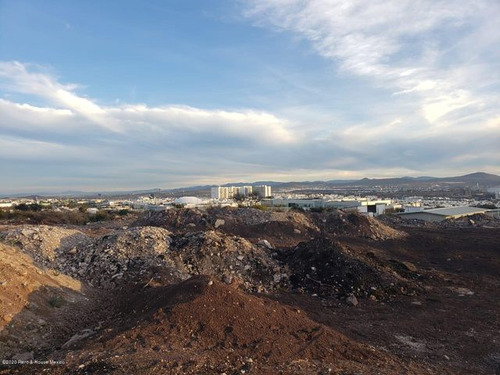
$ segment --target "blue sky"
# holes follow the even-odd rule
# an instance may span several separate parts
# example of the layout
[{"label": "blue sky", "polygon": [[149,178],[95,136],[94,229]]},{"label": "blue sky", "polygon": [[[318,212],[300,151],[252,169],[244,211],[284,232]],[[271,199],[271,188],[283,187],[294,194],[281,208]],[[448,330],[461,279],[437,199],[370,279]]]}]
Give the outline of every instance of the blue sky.
[{"label": "blue sky", "polygon": [[46,1],[0,0],[0,192],[84,190],[88,191],[178,187],[190,185],[263,180],[300,180],[422,175],[450,176],[480,171],[500,174],[500,31],[500,2],[493,0],[458,2],[449,0],[385,1],[290,0],[182,1]]}]

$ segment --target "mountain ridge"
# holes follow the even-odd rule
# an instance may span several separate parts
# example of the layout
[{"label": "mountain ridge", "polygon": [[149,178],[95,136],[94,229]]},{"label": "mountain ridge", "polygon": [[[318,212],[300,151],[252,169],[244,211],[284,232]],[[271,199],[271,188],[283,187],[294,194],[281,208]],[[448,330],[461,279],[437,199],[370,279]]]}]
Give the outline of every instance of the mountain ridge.
[{"label": "mountain ridge", "polygon": [[218,186],[268,185],[274,188],[294,188],[296,189],[318,187],[327,188],[353,186],[363,186],[367,187],[386,186],[406,186],[410,184],[423,185],[431,183],[460,185],[472,187],[475,186],[487,187],[500,186],[500,176],[494,174],[483,172],[474,172],[463,176],[447,177],[440,177],[424,176],[414,177],[406,176],[402,177],[380,178],[370,178],[366,177],[358,180],[328,180],[306,181],[293,181],[287,182],[273,181],[235,182],[218,185],[200,185],[169,189],[161,189],[157,188],[120,191],[91,192],[77,191],[68,191],[53,193],[46,192],[5,194],[0,195],[0,198],[50,197],[66,197],[64,198],[98,196],[104,198],[112,196],[123,195],[170,193],[191,192],[210,189],[211,187]]}]

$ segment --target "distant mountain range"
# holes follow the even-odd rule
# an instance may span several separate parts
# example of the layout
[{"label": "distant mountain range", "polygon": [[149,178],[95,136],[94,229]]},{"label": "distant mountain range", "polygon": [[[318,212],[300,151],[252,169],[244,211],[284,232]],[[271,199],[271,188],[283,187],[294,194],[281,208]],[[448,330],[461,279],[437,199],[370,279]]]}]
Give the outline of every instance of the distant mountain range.
[{"label": "distant mountain range", "polygon": [[396,186],[401,185],[429,183],[442,184],[458,184],[466,186],[493,186],[500,185],[500,176],[477,171],[476,173],[468,174],[463,176],[438,178],[426,176],[418,177],[385,178],[383,179],[373,179],[365,178],[361,180],[347,182],[351,185],[372,186],[389,186],[393,185]]},{"label": "distant mountain range", "polygon": [[[295,188],[299,189],[312,188],[327,188],[354,186],[364,187],[411,186],[421,186],[434,184],[439,185],[467,186],[472,187],[476,186],[485,187],[500,186],[500,176],[481,172],[477,172],[468,175],[453,177],[448,177],[440,178],[427,176],[415,177],[408,177],[375,179],[365,178],[358,180],[339,180],[317,181],[289,182],[282,182],[266,181],[265,184],[270,185],[276,188]],[[258,182],[257,184],[261,184],[265,182]]]},{"label": "distant mountain range", "polygon": [[[265,185],[271,186],[275,189],[329,189],[337,187],[377,187],[398,186],[403,187],[416,186],[414,187],[433,185],[465,187],[493,187],[500,186],[500,176],[482,172],[478,172],[462,176],[440,178],[427,176],[373,179],[365,178],[358,180],[305,181],[287,182],[271,181],[239,182],[229,183],[221,186]],[[36,196],[53,197],[95,197],[99,196],[104,197],[123,197],[132,195],[166,193],[177,195],[183,194],[188,195],[203,191],[206,192],[212,187],[217,185],[202,185],[172,189],[151,189],[127,191],[91,192],[70,191],[55,193],[48,193],[44,192],[32,193],[5,194],[4,197],[32,197]]]}]

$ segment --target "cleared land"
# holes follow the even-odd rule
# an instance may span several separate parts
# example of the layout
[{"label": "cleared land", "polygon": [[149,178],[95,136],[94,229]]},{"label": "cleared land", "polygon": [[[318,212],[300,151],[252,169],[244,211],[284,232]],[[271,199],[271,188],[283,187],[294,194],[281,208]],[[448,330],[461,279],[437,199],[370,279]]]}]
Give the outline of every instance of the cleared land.
[{"label": "cleared land", "polygon": [[[131,219],[81,226],[55,226],[10,224],[0,225],[0,357],[17,363],[0,366],[0,373],[101,374],[211,373],[298,374],[498,374],[500,361],[500,232],[498,221],[483,217],[431,225],[388,218],[377,220],[341,212],[324,213],[272,212],[249,209],[212,209],[205,211],[180,209]],[[53,360],[53,364],[18,364],[29,360]]]}]

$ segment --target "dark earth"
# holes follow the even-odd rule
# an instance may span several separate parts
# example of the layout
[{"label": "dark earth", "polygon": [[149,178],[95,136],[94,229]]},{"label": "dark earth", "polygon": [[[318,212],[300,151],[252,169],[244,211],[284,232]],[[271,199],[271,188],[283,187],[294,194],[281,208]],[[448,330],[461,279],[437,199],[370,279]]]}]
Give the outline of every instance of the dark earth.
[{"label": "dark earth", "polygon": [[[112,288],[102,288],[88,284],[85,278],[72,278],[32,261],[24,244],[2,238],[0,263],[0,359],[16,362],[1,365],[0,374],[342,374],[500,374],[500,230],[495,220],[481,226],[481,219],[435,224],[412,223],[389,217],[378,220],[348,213],[265,212],[252,209],[212,209],[205,211],[182,209],[103,226],[71,227],[96,238],[124,227],[161,227],[171,232],[170,252],[181,257],[189,241],[194,266],[187,277],[185,268],[177,274],[168,267],[150,267],[146,272],[141,269]],[[251,243],[244,248],[252,254],[252,265],[258,255],[287,275],[285,280],[270,284],[265,293],[247,285],[266,275],[255,272],[241,273],[247,279],[219,277],[208,258],[207,241],[199,244],[201,253],[195,253],[193,238],[202,238],[206,232],[220,246],[239,246],[241,237]],[[7,223],[0,227],[0,232],[6,233],[14,227]],[[217,267],[233,267],[234,263],[217,261]],[[240,254],[235,249],[227,249],[228,254]],[[256,245],[266,239],[269,245]],[[133,242],[129,246],[145,247]]]}]

